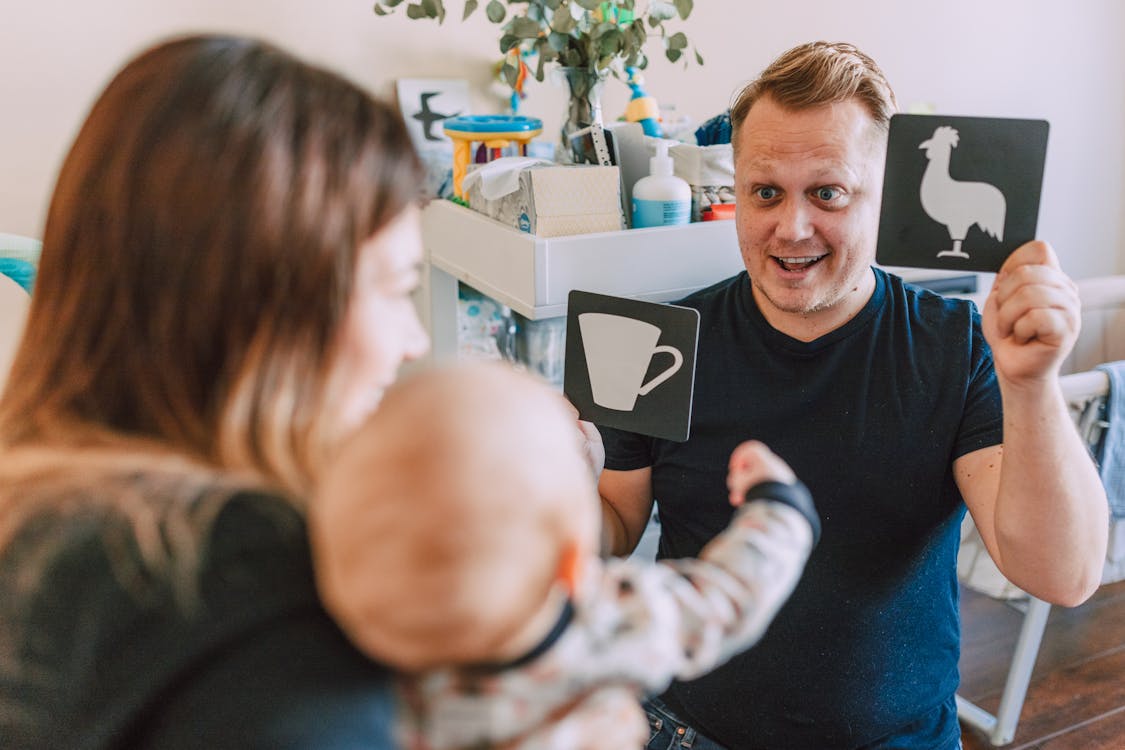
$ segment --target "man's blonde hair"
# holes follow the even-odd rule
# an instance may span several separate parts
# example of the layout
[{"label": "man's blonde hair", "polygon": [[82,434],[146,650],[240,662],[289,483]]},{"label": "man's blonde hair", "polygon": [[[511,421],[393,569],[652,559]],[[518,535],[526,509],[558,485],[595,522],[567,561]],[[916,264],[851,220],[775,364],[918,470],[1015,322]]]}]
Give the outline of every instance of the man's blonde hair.
[{"label": "man's blonde hair", "polygon": [[897,109],[895,95],[883,72],[874,60],[849,43],[816,41],[797,46],[782,54],[763,71],[758,78],[743,88],[737,95],[731,109],[732,142],[737,149],[738,132],[754,103],[766,96],[783,107],[799,110],[855,99],[864,105],[877,127],[884,131],[888,128],[890,119]]}]

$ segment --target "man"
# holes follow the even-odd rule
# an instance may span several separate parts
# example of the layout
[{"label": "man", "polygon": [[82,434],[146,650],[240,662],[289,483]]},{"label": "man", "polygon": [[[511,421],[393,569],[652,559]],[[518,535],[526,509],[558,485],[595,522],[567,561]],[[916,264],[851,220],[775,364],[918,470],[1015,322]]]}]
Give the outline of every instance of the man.
[{"label": "man", "polygon": [[1101,484],[1068,415],[1056,376],[1077,335],[1080,311],[1076,293],[1048,244],[1031,241],[1012,254],[997,277],[980,319],[969,303],[940,298],[873,268],[888,121],[895,108],[893,93],[876,63],[850,45],[817,42],[787,51],[742,92],[732,108],[739,242],[747,271],[682,301],[702,314],[691,439],[683,444],[603,429],[607,458],[601,481],[606,551],[623,555],[634,547],[658,498],[661,557],[693,556],[726,522],[725,458],[742,439],[760,439],[788,462],[812,491],[823,519],[823,535],[800,584],[759,645],[702,679],[676,685],[649,706],[655,748],[667,749],[671,738],[690,739],[693,750],[842,750],[886,748],[955,749],[960,743],[954,698],[959,644],[955,559],[966,505],[995,561],[1010,580],[1036,596],[1070,607],[1084,601],[1098,585],[1107,536],[1107,508]]}]

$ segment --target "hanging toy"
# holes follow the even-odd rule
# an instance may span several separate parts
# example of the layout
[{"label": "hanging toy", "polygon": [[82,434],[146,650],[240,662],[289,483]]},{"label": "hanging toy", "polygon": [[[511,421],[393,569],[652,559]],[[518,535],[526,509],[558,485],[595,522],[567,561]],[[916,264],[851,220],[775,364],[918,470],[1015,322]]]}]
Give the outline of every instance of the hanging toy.
[{"label": "hanging toy", "polygon": [[528,53],[520,51],[518,47],[512,47],[504,57],[493,66],[494,82],[494,92],[507,102],[507,114],[516,115],[519,111],[520,103],[527,95],[524,90],[524,86],[529,70],[523,58]]},{"label": "hanging toy", "polygon": [[625,121],[640,123],[645,135],[653,137],[663,137],[663,132],[660,124],[659,107],[654,97],[648,95],[642,88],[644,82],[639,70],[634,67],[627,67],[625,70],[628,77],[626,81],[632,92],[631,98],[627,105],[624,116]]}]

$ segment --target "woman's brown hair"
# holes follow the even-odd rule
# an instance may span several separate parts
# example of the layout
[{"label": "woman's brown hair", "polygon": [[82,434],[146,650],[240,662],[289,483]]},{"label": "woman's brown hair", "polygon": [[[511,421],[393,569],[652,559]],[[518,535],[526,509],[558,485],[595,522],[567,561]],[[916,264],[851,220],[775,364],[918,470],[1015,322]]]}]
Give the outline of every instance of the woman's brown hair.
[{"label": "woman's brown hair", "polygon": [[267,485],[298,492],[307,488],[325,430],[318,420],[326,402],[327,373],[351,294],[358,247],[418,199],[419,166],[404,125],[396,111],[336,74],[306,64],[263,42],[222,36],[197,36],[164,42],[126,64],[97,100],[62,166],[47,219],[39,272],[24,336],[0,404],[0,446],[75,449],[145,444],[215,469],[247,472]]}]

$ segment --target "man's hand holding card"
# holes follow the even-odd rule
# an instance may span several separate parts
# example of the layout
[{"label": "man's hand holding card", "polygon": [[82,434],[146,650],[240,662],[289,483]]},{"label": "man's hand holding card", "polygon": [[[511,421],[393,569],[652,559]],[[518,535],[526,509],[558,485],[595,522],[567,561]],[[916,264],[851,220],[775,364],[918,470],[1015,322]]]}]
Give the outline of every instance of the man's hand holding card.
[{"label": "man's hand holding card", "polygon": [[1064,360],[1074,346],[1080,327],[1080,305],[1075,284],[1062,271],[1053,249],[1046,242],[1032,241],[1022,245],[1005,261],[996,278],[983,310],[983,332],[992,350],[998,375],[1010,382],[1015,382],[1056,376]]},{"label": "man's hand holding card", "polygon": [[1010,382],[1054,376],[1073,346],[1079,329],[1079,303],[1073,282],[1062,271],[1053,249],[1035,237],[1046,156],[1048,124],[1041,120],[913,115],[894,115],[890,124],[876,259],[880,264],[948,270],[999,272],[983,310],[983,331],[992,349],[998,374]]}]

